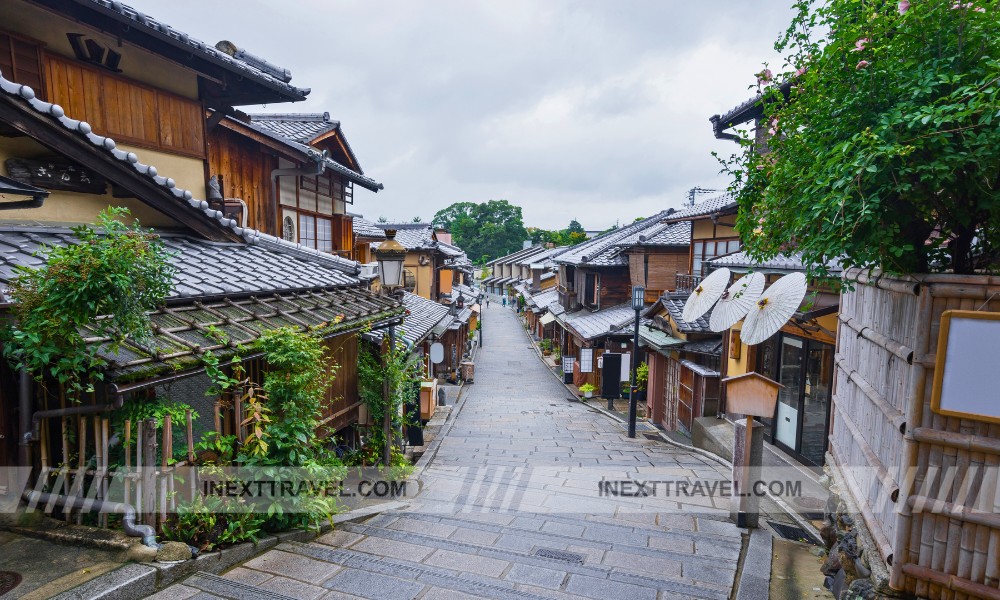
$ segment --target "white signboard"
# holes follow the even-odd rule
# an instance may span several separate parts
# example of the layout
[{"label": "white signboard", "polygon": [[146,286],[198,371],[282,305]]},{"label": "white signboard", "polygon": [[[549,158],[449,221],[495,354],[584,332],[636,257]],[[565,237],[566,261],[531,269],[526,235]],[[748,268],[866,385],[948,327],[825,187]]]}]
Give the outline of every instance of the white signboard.
[{"label": "white signboard", "polygon": [[631,375],[631,368],[630,353],[621,353],[621,371],[620,382],[629,382]]},{"label": "white signboard", "polygon": [[562,361],[563,373],[573,373],[574,367],[575,357],[563,357]]},{"label": "white signboard", "polygon": [[932,398],[932,409],[936,412],[947,415],[1000,423],[1000,371],[997,366],[1000,355],[1000,313],[949,310],[942,313]]},{"label": "white signboard", "polygon": [[444,359],[444,346],[440,343],[435,343],[431,345],[430,352],[430,359],[433,364],[440,364]]},{"label": "white signboard", "polygon": [[582,348],[580,351],[580,369],[581,373],[589,373],[593,372],[593,349],[589,348]]}]

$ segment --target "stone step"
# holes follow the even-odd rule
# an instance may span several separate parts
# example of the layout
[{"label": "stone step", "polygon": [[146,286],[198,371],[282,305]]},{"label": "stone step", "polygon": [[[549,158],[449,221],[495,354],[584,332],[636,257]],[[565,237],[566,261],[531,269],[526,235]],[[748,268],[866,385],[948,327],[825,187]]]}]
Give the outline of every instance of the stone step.
[{"label": "stone step", "polygon": [[283,595],[265,590],[258,587],[235,581],[210,573],[199,571],[184,580],[183,585],[191,588],[195,588],[213,597],[235,600],[296,600],[295,597]]},{"label": "stone step", "polygon": [[[735,565],[712,566],[706,563],[688,563],[687,567],[704,579],[699,581],[682,575],[686,563],[661,557],[599,551],[595,557],[587,549],[563,543],[563,539],[553,540],[546,546],[522,547],[518,549],[495,547],[482,540],[482,545],[411,532],[356,524],[351,524],[317,542],[350,545],[349,550],[366,553],[372,556],[414,561],[422,563],[447,561],[496,578],[506,579],[505,570],[517,564],[515,571],[526,570],[545,575],[539,583],[543,588],[561,590],[562,578],[552,574],[558,572],[580,581],[603,582],[607,585],[661,591],[696,598],[727,598],[735,573]],[[559,556],[569,552],[577,556]]]},{"label": "stone step", "polygon": [[467,571],[376,555],[344,548],[335,548],[315,543],[288,542],[279,546],[280,550],[343,567],[341,571],[323,583],[324,588],[377,600],[395,598],[415,598],[426,593],[427,588],[442,588],[474,598],[537,600],[556,598],[566,598],[571,596],[556,590],[544,590],[540,593],[523,589],[528,586],[513,580],[508,581],[486,576],[471,570]]},{"label": "stone step", "polygon": [[[583,519],[553,514],[520,515],[499,513],[444,513],[408,511],[385,511],[364,524],[384,527],[395,519],[402,518],[444,523],[500,533],[514,531],[519,532],[540,532],[547,523],[564,525],[568,528],[584,527],[583,535],[575,531],[568,535],[595,541],[639,547],[663,547],[680,539],[691,541],[696,546],[713,547],[717,549],[712,555],[726,556],[731,555],[734,562],[742,545],[742,537],[746,530],[738,528],[727,522],[696,517],[692,523],[698,529],[670,528],[640,523],[630,524],[624,520],[611,517],[589,516]],[[550,524],[547,533],[556,532],[558,528]]]},{"label": "stone step", "polygon": [[617,567],[623,571],[640,574],[644,572],[663,573],[668,565],[676,565],[682,578],[713,583],[733,580],[737,566],[740,546],[719,548],[710,544],[710,539],[696,542],[686,539],[660,540],[653,546],[639,546],[623,543],[616,539],[609,540],[601,539],[600,530],[589,538],[582,524],[573,530],[553,531],[520,529],[454,519],[431,521],[407,518],[405,514],[385,525],[352,524],[344,530],[364,535],[444,548],[473,551],[484,548],[532,554],[542,548],[576,552],[584,556],[584,564],[603,564]]}]

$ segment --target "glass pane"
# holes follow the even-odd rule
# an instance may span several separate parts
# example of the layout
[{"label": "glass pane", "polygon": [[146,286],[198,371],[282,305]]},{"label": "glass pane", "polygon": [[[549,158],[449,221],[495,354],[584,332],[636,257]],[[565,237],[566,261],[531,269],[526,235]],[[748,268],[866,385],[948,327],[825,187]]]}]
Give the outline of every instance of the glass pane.
[{"label": "glass pane", "polygon": [[801,369],[803,358],[803,341],[792,338],[782,338],[779,359],[779,382],[785,387],[779,391],[777,408],[775,438],[790,449],[796,449],[796,442],[798,431],[798,422],[799,400],[802,387],[801,374]]},{"label": "glass pane", "polygon": [[828,418],[828,409],[830,401],[833,377],[833,363],[834,347],[826,344],[811,342],[807,354],[804,387],[803,417],[800,454],[810,462],[817,465],[823,464],[826,447],[827,433],[829,429]]},{"label": "glass pane", "polygon": [[331,221],[328,219],[316,218],[317,232],[316,231],[317,242],[317,249],[326,252],[332,252],[332,233]]},{"label": "glass pane", "polygon": [[314,217],[307,215],[299,215],[299,243],[310,248],[315,248],[316,244],[315,236]]},{"label": "glass pane", "polygon": [[731,253],[739,251],[740,247],[740,240],[732,240],[728,242],[727,253]]}]

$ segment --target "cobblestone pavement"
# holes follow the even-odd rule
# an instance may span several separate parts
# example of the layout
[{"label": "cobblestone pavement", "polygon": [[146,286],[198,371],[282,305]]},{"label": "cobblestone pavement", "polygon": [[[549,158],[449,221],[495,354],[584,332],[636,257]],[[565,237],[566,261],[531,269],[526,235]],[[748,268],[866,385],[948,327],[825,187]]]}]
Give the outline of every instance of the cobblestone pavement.
[{"label": "cobblestone pavement", "polygon": [[[728,522],[728,498],[701,492],[727,479],[724,469],[706,459],[645,438],[629,439],[620,425],[574,400],[537,357],[515,315],[493,302],[484,317],[484,344],[476,364],[476,383],[466,386],[436,453],[421,476],[423,491],[403,510],[385,512],[362,524],[348,523],[310,543],[284,543],[220,577],[200,574],[162,593],[164,597],[254,597],[424,599],[455,598],[730,598],[744,531]],[[627,497],[599,493],[600,488],[636,492],[639,486],[620,486],[623,479],[660,482],[657,489]],[[665,481],[673,485],[668,496]],[[682,493],[677,483],[689,486]]]}]

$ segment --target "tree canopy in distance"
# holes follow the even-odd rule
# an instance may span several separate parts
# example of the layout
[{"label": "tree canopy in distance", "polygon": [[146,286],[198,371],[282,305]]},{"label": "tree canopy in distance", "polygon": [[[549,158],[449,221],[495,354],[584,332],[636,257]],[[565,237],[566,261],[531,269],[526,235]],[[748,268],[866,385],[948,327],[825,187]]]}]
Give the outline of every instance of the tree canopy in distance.
[{"label": "tree canopy in distance", "polygon": [[523,241],[529,239],[524,227],[521,207],[511,204],[506,200],[490,200],[483,203],[459,202],[437,212],[431,222],[435,227],[445,229],[451,233],[453,242],[464,250],[472,261],[482,263],[512,253],[522,248]]}]

